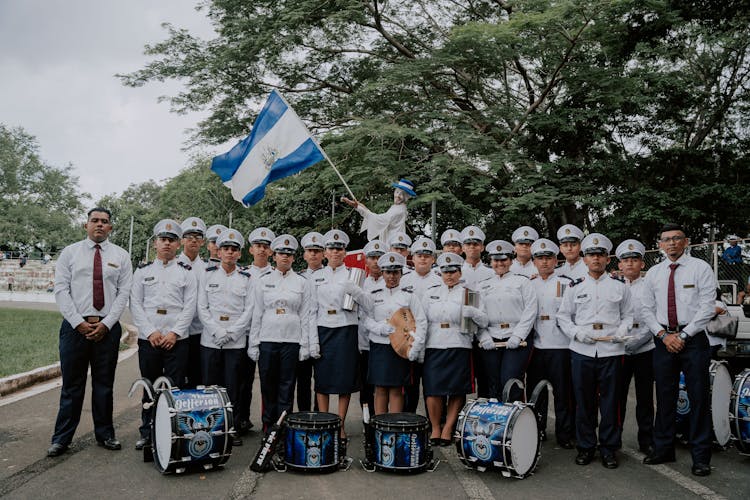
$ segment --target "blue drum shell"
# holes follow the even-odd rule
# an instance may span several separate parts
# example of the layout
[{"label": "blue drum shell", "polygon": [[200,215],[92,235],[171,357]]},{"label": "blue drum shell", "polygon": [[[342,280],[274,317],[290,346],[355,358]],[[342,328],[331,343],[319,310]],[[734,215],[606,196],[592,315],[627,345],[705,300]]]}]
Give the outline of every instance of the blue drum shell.
[{"label": "blue drum shell", "polygon": [[468,413],[459,420],[459,428],[462,432],[463,456],[470,458],[469,466],[490,468],[500,464],[507,466],[512,465],[505,463],[502,446],[507,428],[513,413],[518,410],[515,406],[492,401],[486,401],[473,404]]},{"label": "blue drum shell", "polygon": [[337,415],[319,412],[303,412],[293,414],[288,417],[285,442],[285,463],[289,469],[319,472],[325,472],[336,470],[339,466],[339,441],[340,419]]}]

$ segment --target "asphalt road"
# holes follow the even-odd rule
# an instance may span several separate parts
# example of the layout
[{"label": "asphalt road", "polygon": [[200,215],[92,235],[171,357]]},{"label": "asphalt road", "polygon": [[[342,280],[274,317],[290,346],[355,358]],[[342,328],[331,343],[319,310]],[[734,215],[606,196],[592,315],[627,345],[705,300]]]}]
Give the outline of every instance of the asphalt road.
[{"label": "asphalt road", "polygon": [[[112,500],[122,498],[317,498],[367,499],[400,496],[408,498],[539,498],[723,498],[746,499],[750,497],[750,457],[741,456],[735,448],[715,452],[712,462],[713,470],[710,477],[698,478],[690,474],[690,456],[686,447],[677,447],[677,463],[658,466],[646,466],[641,463],[642,455],[635,450],[634,410],[630,409],[625,425],[624,448],[619,454],[620,468],[607,471],[597,460],[584,468],[574,464],[575,451],[556,448],[554,438],[542,444],[540,461],[535,474],[524,480],[506,478],[495,472],[480,472],[464,469],[452,448],[441,448],[436,455],[442,460],[435,472],[407,475],[365,472],[357,461],[364,456],[361,440],[361,417],[355,396],[346,427],[351,439],[349,453],[355,460],[349,470],[323,475],[273,472],[257,474],[250,471],[248,465],[259,444],[260,436],[256,431],[246,438],[244,446],[236,448],[225,466],[218,470],[163,476],[132,447],[138,436],[139,412],[138,398],[128,399],[127,394],[132,381],[138,378],[137,356],[131,351],[122,352],[115,385],[115,421],[117,436],[125,446],[122,451],[112,452],[97,446],[93,438],[90,405],[87,398],[79,428],[70,451],[55,459],[45,457],[54,423],[60,391],[58,380],[0,400],[0,497],[35,499],[52,497],[105,498]],[[259,387],[256,379],[252,416],[257,425],[260,420]]]}]

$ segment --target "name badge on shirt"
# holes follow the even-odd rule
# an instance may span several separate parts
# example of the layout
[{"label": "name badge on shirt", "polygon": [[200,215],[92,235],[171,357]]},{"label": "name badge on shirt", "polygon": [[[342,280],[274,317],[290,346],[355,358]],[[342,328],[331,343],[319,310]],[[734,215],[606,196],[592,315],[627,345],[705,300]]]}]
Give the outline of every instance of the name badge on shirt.
[{"label": "name badge on shirt", "polygon": [[209,288],[214,288],[219,287],[219,284],[213,283],[212,284],[208,284]]},{"label": "name badge on shirt", "polygon": [[588,294],[580,294],[582,295],[578,295],[576,298],[580,299],[587,298],[588,296]]},{"label": "name badge on shirt", "polygon": [[152,281],[156,278],[153,276],[148,277],[144,278],[144,281]]},{"label": "name badge on shirt", "polygon": [[374,303],[381,303],[385,302],[381,299],[376,299],[378,300],[374,300]]},{"label": "name badge on shirt", "polygon": [[438,299],[441,297],[437,296],[430,296],[431,299]]},{"label": "name badge on shirt", "polygon": [[693,284],[687,284],[683,285],[683,288],[687,289],[690,288],[695,288],[695,285]]},{"label": "name badge on shirt", "polygon": [[107,265],[114,268],[118,268],[119,266],[117,264],[110,262],[108,262]]},{"label": "name badge on shirt", "polygon": [[265,287],[268,288],[275,288],[275,285],[271,284],[266,284]]}]

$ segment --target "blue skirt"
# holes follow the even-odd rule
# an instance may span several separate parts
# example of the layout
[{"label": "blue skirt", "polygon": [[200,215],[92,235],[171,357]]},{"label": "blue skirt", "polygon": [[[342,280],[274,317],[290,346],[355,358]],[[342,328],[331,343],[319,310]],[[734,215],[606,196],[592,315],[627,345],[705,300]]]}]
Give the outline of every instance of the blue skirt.
[{"label": "blue skirt", "polygon": [[318,330],[321,358],[314,361],[315,391],[322,394],[350,394],[360,390],[359,376],[358,325],[348,325],[343,327],[331,328],[318,326]]},{"label": "blue skirt", "polygon": [[428,348],[425,352],[423,371],[423,390],[425,396],[462,396],[473,392],[471,376],[471,348],[458,348],[438,349]]},{"label": "blue skirt", "polygon": [[410,376],[410,362],[406,359],[400,357],[393,349],[390,344],[381,344],[370,342],[370,350],[368,372],[367,378],[369,384],[379,387],[401,387],[409,384]]}]

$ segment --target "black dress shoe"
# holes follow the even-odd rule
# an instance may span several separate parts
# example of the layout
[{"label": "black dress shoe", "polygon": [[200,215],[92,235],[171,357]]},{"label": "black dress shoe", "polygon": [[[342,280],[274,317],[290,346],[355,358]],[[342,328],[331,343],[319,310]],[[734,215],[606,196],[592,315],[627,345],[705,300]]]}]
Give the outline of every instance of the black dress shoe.
[{"label": "black dress shoe", "polygon": [[61,455],[68,450],[68,445],[63,445],[59,443],[54,443],[48,448],[47,453],[47,457],[56,457]]},{"label": "black dress shoe", "polygon": [[615,455],[612,453],[606,453],[601,455],[601,459],[602,465],[606,468],[610,469],[614,469],[618,467],[618,462]]},{"label": "black dress shoe", "polygon": [[102,441],[97,441],[98,445],[106,449],[114,451],[122,449],[121,444],[116,438],[109,438]]},{"label": "black dress shoe", "polygon": [[151,439],[147,437],[145,438],[140,438],[135,444],[135,449],[137,450],[141,450],[146,447],[150,447],[151,445]]},{"label": "black dress shoe", "polygon": [[662,453],[658,453],[653,452],[651,453],[643,459],[643,463],[647,465],[655,465],[659,464],[675,462],[675,456],[673,450],[672,452]]},{"label": "black dress shoe", "polygon": [[561,440],[563,441],[558,441],[558,446],[559,446],[563,449],[572,449],[576,446],[575,445],[571,440]]},{"label": "black dress shoe", "polygon": [[242,446],[243,445],[243,441],[239,436],[235,435],[231,438],[232,445],[236,447]]},{"label": "black dress shoe", "polygon": [[429,441],[431,446],[434,447],[438,447],[442,445],[441,441],[443,441],[439,438],[430,438]]},{"label": "black dress shoe", "polygon": [[443,447],[448,447],[452,445],[452,440],[450,439],[445,439],[441,438],[440,440],[442,448]]},{"label": "black dress shoe", "polygon": [[595,450],[591,449],[589,450],[585,450],[581,449],[578,453],[575,459],[575,463],[578,465],[588,465],[593,459],[595,454]]},{"label": "black dress shoe", "polygon": [[699,463],[695,463],[692,467],[692,474],[696,476],[706,476],[710,475],[711,471],[710,465],[706,464]]}]

